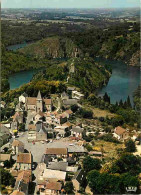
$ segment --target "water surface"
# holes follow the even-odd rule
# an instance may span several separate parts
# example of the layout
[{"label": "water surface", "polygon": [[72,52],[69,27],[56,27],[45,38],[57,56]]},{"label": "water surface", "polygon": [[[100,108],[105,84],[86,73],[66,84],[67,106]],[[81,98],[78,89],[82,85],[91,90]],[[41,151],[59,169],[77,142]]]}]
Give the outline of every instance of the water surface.
[{"label": "water surface", "polygon": [[133,104],[133,94],[135,90],[138,86],[140,82],[140,68],[138,67],[129,66],[126,64],[120,61],[107,60],[103,60],[99,59],[100,62],[100,60],[109,64],[112,66],[112,74],[109,80],[108,84],[98,91],[98,95],[101,96],[102,96],[107,92],[111,99],[111,103],[116,103],[117,100],[118,102],[122,99],[124,102],[127,98],[129,94],[130,99]]},{"label": "water surface", "polygon": [[23,48],[29,44],[31,43],[24,42],[24,43],[12,45],[11,45],[6,48],[10,51],[15,51],[21,48]]},{"label": "water surface", "polygon": [[30,82],[30,81],[35,73],[36,73],[40,70],[35,69],[35,70],[22,71],[17,73],[15,73],[11,75],[10,74],[9,81],[10,85],[10,89],[15,89],[21,86],[22,85],[27,83]]}]

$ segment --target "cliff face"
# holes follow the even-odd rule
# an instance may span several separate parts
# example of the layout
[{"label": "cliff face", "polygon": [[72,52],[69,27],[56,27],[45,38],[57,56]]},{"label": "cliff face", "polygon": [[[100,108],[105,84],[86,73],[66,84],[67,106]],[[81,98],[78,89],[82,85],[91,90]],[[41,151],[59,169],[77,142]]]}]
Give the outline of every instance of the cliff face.
[{"label": "cliff face", "polygon": [[19,52],[23,53],[29,56],[32,56],[38,58],[69,58],[76,57],[82,55],[82,53],[78,47],[74,44],[72,40],[65,38],[56,37],[52,37],[50,38],[44,39],[35,43],[29,45],[19,50]]},{"label": "cliff face", "polygon": [[129,65],[134,66],[140,66],[140,61],[141,51],[138,51],[134,53],[131,58],[129,62]]},{"label": "cliff face", "polygon": [[140,56],[140,38],[139,33],[132,33],[124,37],[123,35],[119,36],[110,37],[107,41],[103,43],[101,48],[99,52],[99,56],[101,56],[105,58],[113,59],[117,60],[121,60],[125,62],[129,65],[135,66],[139,66]]}]

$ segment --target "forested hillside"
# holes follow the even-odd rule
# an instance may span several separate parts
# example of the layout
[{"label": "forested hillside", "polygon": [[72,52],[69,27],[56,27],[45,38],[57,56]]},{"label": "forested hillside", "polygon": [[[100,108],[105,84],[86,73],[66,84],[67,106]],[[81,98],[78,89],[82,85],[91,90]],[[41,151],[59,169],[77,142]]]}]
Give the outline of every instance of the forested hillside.
[{"label": "forested hillside", "polygon": [[34,57],[37,58],[67,58],[76,57],[78,53],[79,57],[81,54],[81,52],[73,42],[71,39],[61,37],[55,36],[57,37],[52,37],[44,39],[35,43],[27,45],[27,46],[22,49],[21,49],[18,51],[28,56]]},{"label": "forested hillside", "polygon": [[49,67],[46,71],[42,71],[38,73],[34,76],[33,80],[37,80],[36,81],[45,79],[48,80],[60,80],[66,82],[68,79],[68,84],[70,84],[80,88],[83,93],[91,93],[95,91],[96,89],[107,83],[111,73],[111,69],[109,66],[103,65],[97,63],[91,58],[73,58],[69,60],[67,61],[69,62],[64,62],[60,64],[55,64]]},{"label": "forested hillside", "polygon": [[92,57],[98,56],[111,59],[121,60],[128,63],[129,65],[138,66],[139,66],[140,52],[140,31],[139,24],[135,24],[131,26],[127,24],[120,25],[116,27],[112,27],[108,29],[100,30],[102,29],[92,29],[83,33],[81,33],[69,34],[68,37],[72,39],[77,45],[86,55],[90,55]]},{"label": "forested hillside", "polygon": [[140,112],[141,110],[141,86],[140,84],[136,90],[135,89],[134,96],[134,103],[137,110],[138,111]]}]

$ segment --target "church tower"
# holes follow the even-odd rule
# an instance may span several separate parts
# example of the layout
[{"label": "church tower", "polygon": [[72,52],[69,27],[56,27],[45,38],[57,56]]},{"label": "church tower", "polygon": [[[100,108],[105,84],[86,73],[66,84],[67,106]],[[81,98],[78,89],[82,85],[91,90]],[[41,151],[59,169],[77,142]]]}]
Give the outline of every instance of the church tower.
[{"label": "church tower", "polygon": [[36,106],[37,110],[35,111],[39,112],[39,111],[43,112],[43,103],[40,91],[39,90],[36,101],[37,108]]}]

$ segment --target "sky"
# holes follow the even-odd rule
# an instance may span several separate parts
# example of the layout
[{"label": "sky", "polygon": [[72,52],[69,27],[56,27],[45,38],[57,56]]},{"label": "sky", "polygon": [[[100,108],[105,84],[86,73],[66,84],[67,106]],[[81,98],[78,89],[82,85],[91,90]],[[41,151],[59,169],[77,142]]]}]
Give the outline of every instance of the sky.
[{"label": "sky", "polygon": [[135,7],[139,7],[140,5],[140,0],[1,0],[2,4],[1,5],[2,8],[118,8]]}]

